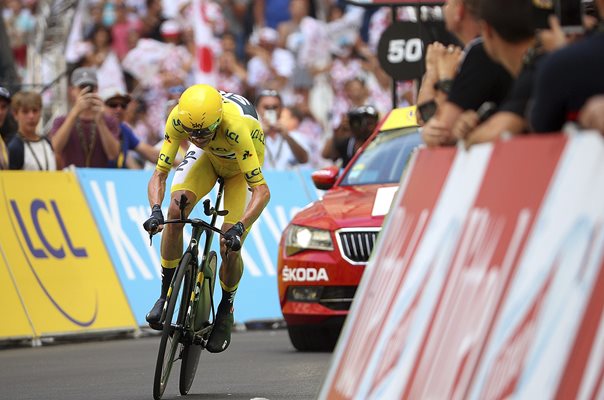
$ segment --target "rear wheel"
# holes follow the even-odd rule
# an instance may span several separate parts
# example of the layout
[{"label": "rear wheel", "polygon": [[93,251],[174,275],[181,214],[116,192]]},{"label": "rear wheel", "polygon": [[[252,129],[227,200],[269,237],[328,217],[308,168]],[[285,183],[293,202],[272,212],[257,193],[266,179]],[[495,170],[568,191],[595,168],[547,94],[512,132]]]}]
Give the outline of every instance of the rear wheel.
[{"label": "rear wheel", "polygon": [[[199,304],[197,304],[195,316],[195,325],[201,327],[205,325],[209,318],[211,307],[210,299],[213,292],[213,285],[215,280],[217,263],[217,252],[211,251],[208,256],[207,261],[209,267],[212,272],[210,280],[204,278],[201,283],[201,287],[199,295]],[[185,344],[183,351],[183,355],[180,374],[179,390],[182,396],[187,394],[193,382],[196,372],[200,356],[202,349],[201,345],[193,344]],[[206,340],[209,338],[205,337],[202,339]]]},{"label": "rear wheel", "polygon": [[187,307],[189,303],[189,292],[185,291],[191,279],[191,268],[192,254],[186,253],[179,264],[177,272],[172,284],[165,317],[155,371],[153,391],[153,395],[155,400],[161,399],[166,387],[171,370],[174,363],[177,352],[181,346],[182,330],[186,315]]},{"label": "rear wheel", "polygon": [[339,324],[315,325],[295,325],[287,327],[291,343],[299,351],[305,351],[328,352],[333,351],[337,342],[340,333],[343,325]]}]

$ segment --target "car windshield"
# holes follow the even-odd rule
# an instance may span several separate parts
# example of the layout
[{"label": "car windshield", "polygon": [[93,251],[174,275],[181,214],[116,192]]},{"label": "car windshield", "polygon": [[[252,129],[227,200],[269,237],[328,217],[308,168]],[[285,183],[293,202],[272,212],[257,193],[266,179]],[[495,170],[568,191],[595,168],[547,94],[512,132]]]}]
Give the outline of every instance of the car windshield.
[{"label": "car windshield", "polygon": [[339,186],[375,184],[399,183],[403,170],[407,163],[413,149],[422,143],[420,134],[417,127],[413,127],[380,132],[370,144],[369,144],[347,172]]}]

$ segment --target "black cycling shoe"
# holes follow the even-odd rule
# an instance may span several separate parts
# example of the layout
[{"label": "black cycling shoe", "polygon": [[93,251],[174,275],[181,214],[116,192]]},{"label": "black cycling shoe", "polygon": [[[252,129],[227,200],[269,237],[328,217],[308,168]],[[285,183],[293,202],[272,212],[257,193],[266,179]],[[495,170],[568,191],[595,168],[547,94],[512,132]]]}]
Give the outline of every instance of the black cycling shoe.
[{"label": "black cycling shoe", "polygon": [[159,298],[156,302],[153,307],[146,316],[146,319],[152,329],[157,330],[163,330],[163,325],[161,321],[161,317],[163,312],[164,305],[167,300],[163,298]]},{"label": "black cycling shoe", "polygon": [[221,352],[227,349],[231,340],[231,332],[234,321],[233,313],[229,312],[224,312],[222,313],[219,311],[216,316],[216,320],[210,336],[206,346],[206,348],[209,352],[216,353]]}]

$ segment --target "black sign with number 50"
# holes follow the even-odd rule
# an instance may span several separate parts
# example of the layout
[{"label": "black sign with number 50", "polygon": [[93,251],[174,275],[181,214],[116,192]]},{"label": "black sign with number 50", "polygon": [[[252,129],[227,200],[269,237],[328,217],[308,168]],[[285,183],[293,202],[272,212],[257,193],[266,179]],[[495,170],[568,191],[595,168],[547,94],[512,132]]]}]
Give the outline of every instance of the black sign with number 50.
[{"label": "black sign with number 50", "polygon": [[424,57],[424,40],[420,35],[420,29],[418,23],[408,22],[395,22],[388,27],[383,33],[378,44],[378,57],[382,68],[394,79],[398,81],[417,79],[421,78],[423,67],[422,65]]}]

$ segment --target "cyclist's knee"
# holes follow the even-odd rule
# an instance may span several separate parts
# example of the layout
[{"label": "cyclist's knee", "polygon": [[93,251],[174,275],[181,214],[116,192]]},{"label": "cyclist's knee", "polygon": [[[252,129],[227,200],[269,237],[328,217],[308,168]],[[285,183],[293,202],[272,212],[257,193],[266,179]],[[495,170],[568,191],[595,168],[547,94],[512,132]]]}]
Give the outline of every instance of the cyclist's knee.
[{"label": "cyclist's knee", "polygon": [[[179,190],[172,193],[168,210],[168,219],[177,219],[181,217],[181,213],[180,206],[183,193],[187,199],[187,205],[185,209],[185,217],[187,217],[191,211],[193,207],[196,202],[196,197],[192,192],[185,190]],[[182,225],[178,224],[176,228],[182,229]]]}]

